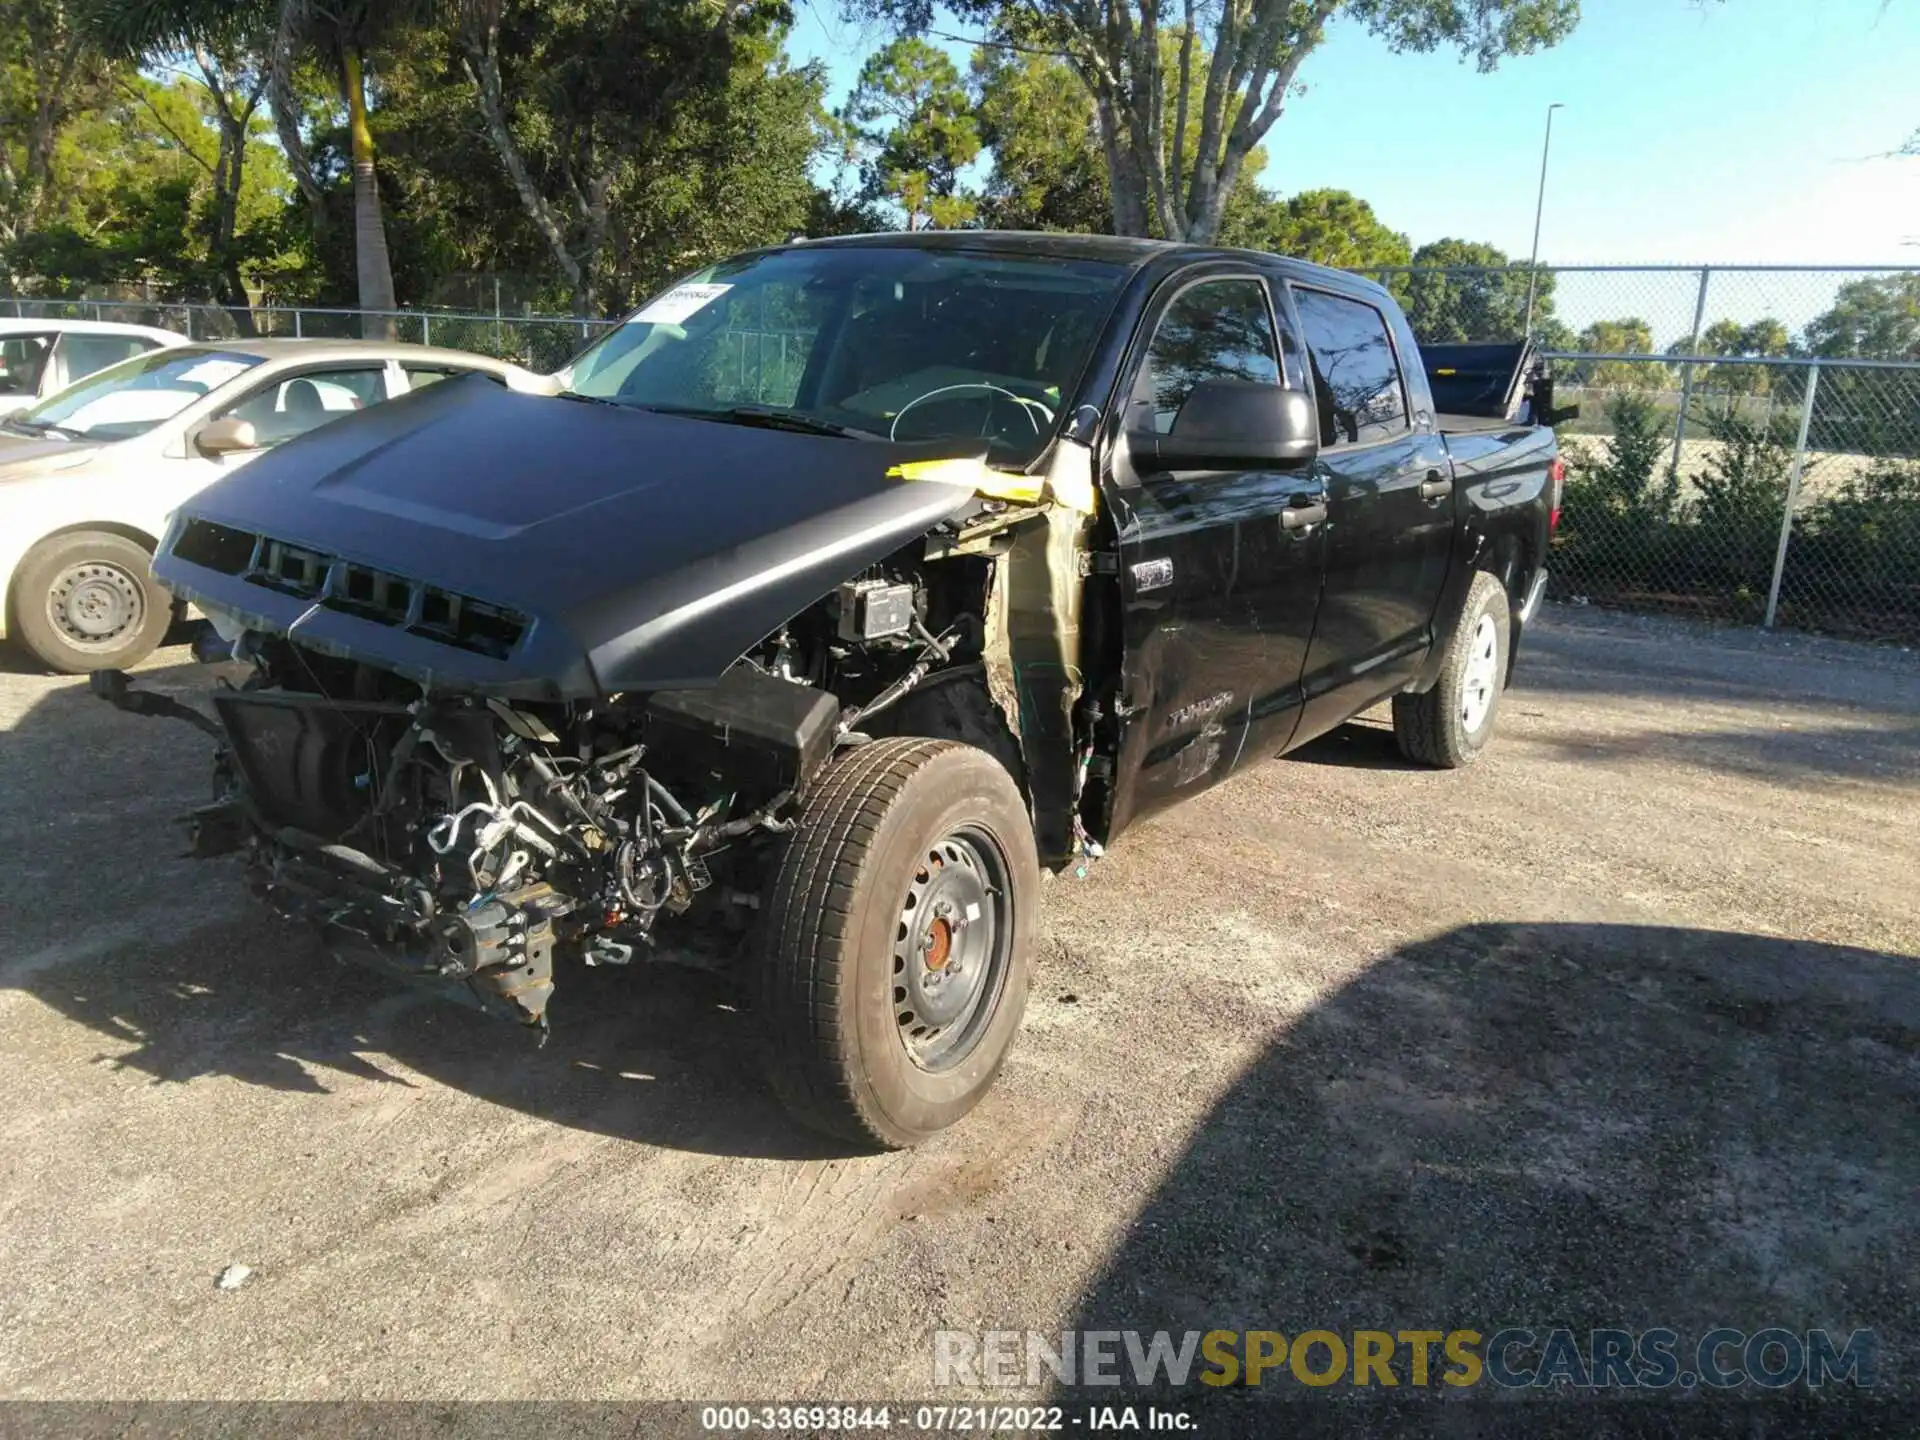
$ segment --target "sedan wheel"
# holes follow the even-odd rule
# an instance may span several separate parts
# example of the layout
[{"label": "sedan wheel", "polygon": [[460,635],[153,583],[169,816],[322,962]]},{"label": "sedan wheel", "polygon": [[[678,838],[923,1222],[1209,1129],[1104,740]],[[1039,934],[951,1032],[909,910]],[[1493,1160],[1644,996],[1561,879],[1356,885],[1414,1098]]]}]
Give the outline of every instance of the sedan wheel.
[{"label": "sedan wheel", "polygon": [[174,617],[171,599],[151,577],[151,554],[132,538],[104,532],[74,532],[47,540],[30,552],[15,574],[11,597],[16,637],[43,663],[57,672],[80,674],[95,670],[126,668],[147,657],[161,642]]},{"label": "sedan wheel", "polygon": [[146,599],[141,581],[118,564],[100,560],[88,560],[66,567],[55,579],[46,599],[48,621],[74,649],[104,653],[120,648],[129,634],[138,631],[145,617]]}]

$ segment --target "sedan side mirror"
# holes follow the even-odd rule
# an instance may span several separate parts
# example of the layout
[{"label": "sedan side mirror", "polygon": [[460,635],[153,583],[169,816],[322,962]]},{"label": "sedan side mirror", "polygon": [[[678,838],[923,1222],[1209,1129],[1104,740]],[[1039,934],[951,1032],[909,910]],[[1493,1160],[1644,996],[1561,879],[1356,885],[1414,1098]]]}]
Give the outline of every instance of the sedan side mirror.
[{"label": "sedan side mirror", "polygon": [[200,452],[209,457],[218,458],[231,453],[253,450],[259,447],[255,426],[251,422],[229,416],[213,420],[201,428],[195,436],[195,443]]},{"label": "sedan side mirror", "polygon": [[1314,460],[1319,450],[1318,418],[1310,396],[1271,384],[1217,377],[1197,383],[1181,407],[1168,434],[1130,433],[1127,444],[1134,466],[1144,471],[1215,469],[1253,469],[1277,465],[1297,465]]}]

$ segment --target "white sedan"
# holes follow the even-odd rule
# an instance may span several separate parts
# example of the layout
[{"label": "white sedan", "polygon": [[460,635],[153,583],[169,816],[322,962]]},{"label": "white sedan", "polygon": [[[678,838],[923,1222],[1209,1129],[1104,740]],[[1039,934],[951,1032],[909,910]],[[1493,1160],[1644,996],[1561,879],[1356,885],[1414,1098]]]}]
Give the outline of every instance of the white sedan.
[{"label": "white sedan", "polygon": [[56,319],[0,319],[0,415],[21,410],[108,366],[155,349],[189,344],[189,337],[169,330],[114,322]]},{"label": "white sedan", "polygon": [[182,501],[266,449],[340,417],[456,375],[477,373],[516,390],[550,394],[553,382],[509,363],[458,351],[376,342],[303,340],[236,340],[153,350],[99,372],[0,423],[0,630],[54,670],[69,673],[126,667],[152,653],[177,615],[169,597],[150,578],[150,558],[170,514]]}]

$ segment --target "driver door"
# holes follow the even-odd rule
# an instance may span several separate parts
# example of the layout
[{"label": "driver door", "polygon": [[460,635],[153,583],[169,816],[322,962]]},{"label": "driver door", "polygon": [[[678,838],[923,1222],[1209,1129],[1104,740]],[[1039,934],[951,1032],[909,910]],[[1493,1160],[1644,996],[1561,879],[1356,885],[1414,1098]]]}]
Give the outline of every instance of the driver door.
[{"label": "driver door", "polygon": [[1123,610],[1123,721],[1109,838],[1129,822],[1214,784],[1247,757],[1276,753],[1299,716],[1299,685],[1322,581],[1322,525],[1287,526],[1281,513],[1318,493],[1310,467],[1143,473],[1128,458],[1158,435],[1179,435],[1181,409],[1200,381],[1230,379],[1298,389],[1300,377],[1283,369],[1279,327],[1265,278],[1227,270],[1179,285],[1161,304],[1127,390],[1122,431],[1108,470],[1108,491],[1117,530]]}]

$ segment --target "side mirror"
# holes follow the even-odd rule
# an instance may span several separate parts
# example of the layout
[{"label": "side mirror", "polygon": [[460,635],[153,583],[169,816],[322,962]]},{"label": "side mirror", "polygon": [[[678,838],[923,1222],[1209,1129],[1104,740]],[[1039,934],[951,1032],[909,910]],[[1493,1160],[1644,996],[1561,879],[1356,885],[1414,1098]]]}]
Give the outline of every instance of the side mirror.
[{"label": "side mirror", "polygon": [[1170,434],[1131,433],[1127,444],[1135,467],[1147,472],[1201,469],[1250,469],[1278,465],[1298,465],[1316,458],[1319,447],[1318,418],[1311,398],[1305,392],[1236,379],[1216,378],[1197,383],[1176,416]]},{"label": "side mirror", "polygon": [[259,443],[254,425],[250,422],[232,417],[224,417],[209,422],[198,431],[195,437],[195,445],[203,455],[216,458],[232,453],[257,449]]}]

